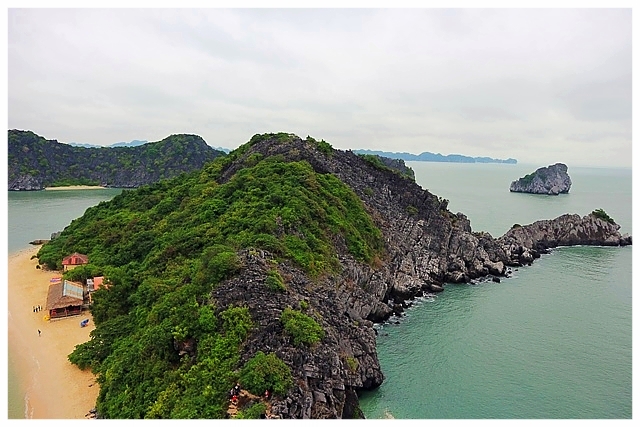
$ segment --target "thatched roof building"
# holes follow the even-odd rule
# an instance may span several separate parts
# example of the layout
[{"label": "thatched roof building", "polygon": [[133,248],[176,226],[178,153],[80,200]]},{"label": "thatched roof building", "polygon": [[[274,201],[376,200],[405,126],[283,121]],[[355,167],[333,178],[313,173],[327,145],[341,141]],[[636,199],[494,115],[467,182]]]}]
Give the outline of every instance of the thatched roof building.
[{"label": "thatched roof building", "polygon": [[84,300],[84,290],[82,284],[64,280],[60,282],[51,284],[49,288],[46,305],[50,318],[64,317],[81,313]]}]

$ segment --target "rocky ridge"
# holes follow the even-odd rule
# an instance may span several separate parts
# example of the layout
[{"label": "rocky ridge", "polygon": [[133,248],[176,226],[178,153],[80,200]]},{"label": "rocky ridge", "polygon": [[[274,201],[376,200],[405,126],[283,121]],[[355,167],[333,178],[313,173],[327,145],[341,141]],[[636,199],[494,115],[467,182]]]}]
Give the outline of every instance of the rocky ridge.
[{"label": "rocky ridge", "polygon": [[[260,138],[223,171],[221,182],[225,182],[253,155],[280,156],[287,161],[305,160],[319,173],[331,173],[351,187],[362,200],[385,240],[385,256],[376,266],[356,262],[345,250],[340,250],[341,274],[311,281],[300,271],[286,263],[280,263],[277,268],[286,279],[287,292],[273,296],[263,284],[271,255],[264,251],[244,252],[242,256],[245,267],[240,274],[217,289],[212,297],[221,309],[231,304],[247,304],[253,317],[260,325],[245,343],[243,357],[245,361],[258,351],[273,351],[292,368],[297,383],[286,397],[272,401],[272,413],[283,418],[344,418],[361,416],[357,399],[357,391],[375,388],[383,382],[383,375],[376,355],[374,323],[384,321],[394,314],[400,314],[411,299],[429,293],[443,291],[446,282],[468,282],[484,277],[507,277],[510,267],[528,265],[550,248],[569,245],[598,245],[623,246],[631,244],[631,236],[620,236],[619,226],[592,216],[567,215],[522,226],[516,226],[496,240],[488,233],[472,232],[469,221],[463,213],[454,214],[447,209],[448,201],[423,189],[409,178],[378,168],[351,152],[319,150],[314,142],[290,134],[288,140],[267,136]],[[320,345],[310,349],[294,347],[282,331],[278,316],[286,306],[299,307],[306,302],[327,333]],[[343,242],[337,241],[335,246],[343,248]]]},{"label": "rocky ridge", "polygon": [[523,177],[511,183],[510,188],[510,192],[518,192],[540,194],[556,195],[569,192],[572,182],[567,172],[568,168],[564,163],[557,163],[547,167],[543,167],[538,169],[534,172]]}]

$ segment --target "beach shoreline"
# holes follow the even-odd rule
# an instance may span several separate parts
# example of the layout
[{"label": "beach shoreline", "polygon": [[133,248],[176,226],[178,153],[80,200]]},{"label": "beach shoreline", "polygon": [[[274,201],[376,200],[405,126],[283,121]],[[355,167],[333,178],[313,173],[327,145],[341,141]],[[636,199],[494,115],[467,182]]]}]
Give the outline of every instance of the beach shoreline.
[{"label": "beach shoreline", "polygon": [[[85,419],[90,410],[94,408],[100,388],[90,370],[83,371],[69,362],[68,356],[78,344],[88,341],[90,332],[94,329],[93,320],[89,312],[85,312],[80,316],[45,321],[46,312],[45,307],[50,279],[61,276],[61,272],[36,269],[37,259],[33,258],[41,246],[35,246],[8,254],[8,351],[12,361],[12,370],[16,373],[19,388],[24,397],[25,407],[24,418],[35,419]],[[81,328],[79,322],[84,319],[89,319],[89,325]],[[33,311],[36,305],[43,307],[41,311]]]},{"label": "beach shoreline", "polygon": [[80,190],[101,189],[105,189],[108,187],[100,186],[94,186],[76,185],[72,185],[70,186],[46,187],[44,189],[44,190],[51,191],[72,190]]}]

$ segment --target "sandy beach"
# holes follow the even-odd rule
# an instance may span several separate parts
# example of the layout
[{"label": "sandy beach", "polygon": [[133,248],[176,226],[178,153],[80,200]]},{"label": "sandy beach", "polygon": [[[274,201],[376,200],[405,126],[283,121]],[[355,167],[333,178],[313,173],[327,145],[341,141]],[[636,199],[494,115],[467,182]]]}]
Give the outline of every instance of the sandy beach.
[{"label": "sandy beach", "polygon": [[98,189],[104,189],[107,187],[99,186],[91,186],[73,185],[75,186],[71,186],[49,187],[45,187],[45,190],[52,190],[56,191],[61,190],[77,190]]},{"label": "sandy beach", "polygon": [[[46,312],[45,307],[50,278],[62,276],[59,272],[45,271],[36,268],[37,259],[30,259],[39,249],[39,245],[8,255],[8,349],[23,392],[25,396],[25,417],[35,419],[83,419],[94,406],[100,389],[94,376],[89,370],[83,371],[70,363],[67,357],[74,349],[76,345],[89,340],[89,334],[94,328],[91,315],[87,312],[82,315],[58,320],[48,321],[44,319]],[[88,326],[83,328],[79,326],[80,320],[90,318]],[[37,305],[42,306],[42,311],[34,312],[32,308]]]}]

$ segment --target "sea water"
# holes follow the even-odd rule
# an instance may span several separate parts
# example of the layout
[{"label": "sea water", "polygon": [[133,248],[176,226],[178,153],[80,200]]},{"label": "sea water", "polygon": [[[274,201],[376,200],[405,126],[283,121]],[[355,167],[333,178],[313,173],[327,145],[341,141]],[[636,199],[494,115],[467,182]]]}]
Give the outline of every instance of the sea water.
[{"label": "sea water", "polygon": [[[532,266],[517,268],[512,278],[478,284],[447,284],[443,293],[416,301],[405,317],[378,327],[377,349],[385,380],[379,388],[361,395],[361,406],[367,418],[458,419],[631,419],[632,412],[632,247],[570,247],[557,249],[535,261]],[[467,214],[474,231],[486,231],[498,238],[514,224],[526,225],[540,219],[551,219],[565,213],[576,213],[583,216],[598,208],[604,209],[621,227],[621,232],[631,234],[631,169],[568,168],[573,183],[569,194],[554,196],[509,193],[509,183],[538,168],[530,165],[463,164],[407,162],[416,172],[416,181],[424,188],[450,201],[449,210]]]}]

